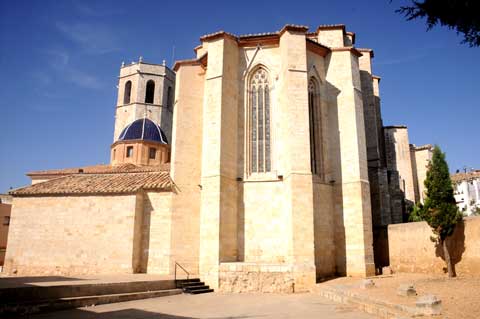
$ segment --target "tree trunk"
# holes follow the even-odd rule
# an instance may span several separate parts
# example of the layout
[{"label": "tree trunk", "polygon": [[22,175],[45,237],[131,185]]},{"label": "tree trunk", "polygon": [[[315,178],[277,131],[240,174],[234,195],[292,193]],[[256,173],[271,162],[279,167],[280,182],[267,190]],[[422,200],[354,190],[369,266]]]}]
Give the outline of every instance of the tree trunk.
[{"label": "tree trunk", "polygon": [[445,238],[442,242],[443,249],[446,265],[447,263],[447,268],[449,277],[456,277],[456,274],[454,270],[452,265],[450,256],[447,245],[447,238]]}]

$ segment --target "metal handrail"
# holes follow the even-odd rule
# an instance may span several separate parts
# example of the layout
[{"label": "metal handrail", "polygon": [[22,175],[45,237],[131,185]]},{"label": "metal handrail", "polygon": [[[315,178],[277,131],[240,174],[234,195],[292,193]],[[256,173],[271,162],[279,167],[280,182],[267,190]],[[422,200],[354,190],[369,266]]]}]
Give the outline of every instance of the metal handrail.
[{"label": "metal handrail", "polygon": [[187,275],[187,280],[189,280],[189,277],[190,273],[183,267],[177,262],[175,260],[175,265],[174,276],[175,284],[177,281],[177,266],[181,268]]}]

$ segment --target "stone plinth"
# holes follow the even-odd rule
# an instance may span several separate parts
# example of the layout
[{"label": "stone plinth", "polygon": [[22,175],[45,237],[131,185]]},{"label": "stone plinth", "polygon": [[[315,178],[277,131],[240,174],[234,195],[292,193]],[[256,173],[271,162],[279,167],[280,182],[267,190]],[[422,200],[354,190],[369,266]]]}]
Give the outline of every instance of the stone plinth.
[{"label": "stone plinth", "polygon": [[262,264],[237,262],[235,263],[221,263],[219,270],[219,290],[223,292],[233,292],[237,293],[250,292],[289,293],[293,293],[295,290],[293,267],[287,264]]}]

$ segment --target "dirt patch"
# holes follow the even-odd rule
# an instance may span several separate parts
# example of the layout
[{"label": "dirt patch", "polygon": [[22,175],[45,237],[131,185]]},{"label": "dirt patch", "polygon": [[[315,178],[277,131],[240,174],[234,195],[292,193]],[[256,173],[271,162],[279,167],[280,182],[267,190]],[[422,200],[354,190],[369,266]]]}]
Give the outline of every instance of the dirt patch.
[{"label": "dirt patch", "polygon": [[[352,292],[389,302],[414,307],[417,297],[426,294],[433,294],[442,300],[442,318],[457,319],[478,319],[480,312],[480,277],[461,275],[455,278],[448,278],[447,276],[436,275],[399,273],[389,276],[378,276],[372,278],[375,284],[375,288],[365,289],[361,288],[362,279],[346,277],[333,279],[317,285],[320,290],[323,287],[341,288]],[[396,291],[400,285],[410,283],[415,286],[418,296],[414,297],[398,296]]]}]

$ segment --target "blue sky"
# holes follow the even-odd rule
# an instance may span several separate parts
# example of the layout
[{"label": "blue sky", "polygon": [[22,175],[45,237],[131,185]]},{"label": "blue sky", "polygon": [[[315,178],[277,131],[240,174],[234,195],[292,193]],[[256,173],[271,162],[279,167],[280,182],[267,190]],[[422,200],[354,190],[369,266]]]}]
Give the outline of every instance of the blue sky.
[{"label": "blue sky", "polygon": [[464,166],[480,168],[480,139],[479,124],[480,112],[479,49],[460,44],[461,38],[455,32],[439,27],[427,33],[424,21],[409,22],[393,11],[406,1],[387,0],[359,1],[162,1],[20,1],[0,0],[0,65],[2,72],[0,79],[0,146],[0,192],[27,184],[29,180],[24,175],[26,171],[80,166],[108,162],[112,140],[117,78],[121,62],[136,60],[141,54],[147,62],[160,63],[164,58],[170,66],[174,47],[176,59],[191,58],[201,35],[219,30],[240,34],[275,31],[288,23],[308,25],[312,29],[321,24],[343,23],[357,35],[357,46],[375,49],[374,73],[382,77],[380,84],[384,125],[403,124],[409,127],[410,142],[415,144],[438,143],[446,153],[451,172]]}]

